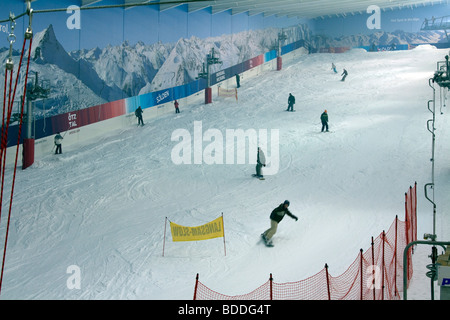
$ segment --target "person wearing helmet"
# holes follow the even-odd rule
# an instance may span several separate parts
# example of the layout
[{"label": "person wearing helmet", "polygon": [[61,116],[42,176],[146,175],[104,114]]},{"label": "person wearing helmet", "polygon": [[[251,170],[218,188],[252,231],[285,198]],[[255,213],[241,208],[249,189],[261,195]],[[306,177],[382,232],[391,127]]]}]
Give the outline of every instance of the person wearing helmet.
[{"label": "person wearing helmet", "polygon": [[271,225],[272,226],[268,229],[261,235],[267,246],[273,246],[272,242],[272,238],[276,232],[277,230],[278,225],[284,217],[286,215],[290,216],[292,218],[296,221],[299,219],[288,210],[290,203],[287,199],[285,201],[272,211],[270,217]]},{"label": "person wearing helmet", "polygon": [[321,118],[322,128],[321,132],[324,132],[325,128],[327,133],[328,131],[329,133],[328,121],[328,117],[327,110],[326,110],[322,113]]}]

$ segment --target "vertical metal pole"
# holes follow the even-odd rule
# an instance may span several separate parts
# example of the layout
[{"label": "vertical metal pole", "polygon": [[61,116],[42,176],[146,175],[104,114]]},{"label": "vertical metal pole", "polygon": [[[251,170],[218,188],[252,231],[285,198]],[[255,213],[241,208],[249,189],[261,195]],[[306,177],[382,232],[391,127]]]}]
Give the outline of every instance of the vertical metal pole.
[{"label": "vertical metal pole", "polygon": [[[408,202],[408,206],[410,211],[408,212],[409,222],[408,220],[409,243],[410,241],[414,241],[416,240],[414,237],[413,232],[414,228],[413,225],[414,221],[413,218],[413,214],[414,208],[413,210],[412,195],[412,188],[410,187],[409,191],[409,195],[407,200]],[[413,247],[411,252],[414,253],[414,247]]]},{"label": "vertical metal pole", "polygon": [[371,249],[372,251],[372,269],[373,293],[373,300],[376,300],[375,281],[375,270],[374,265],[375,267],[374,254],[374,240],[372,235]]},{"label": "vertical metal pole", "polygon": [[197,291],[199,279],[199,275],[197,272],[195,285],[194,292],[193,300],[196,300],[197,296]]},{"label": "vertical metal pole", "polygon": [[27,115],[26,122],[27,120],[26,129],[26,134],[25,138],[31,138],[33,137],[32,132],[33,132],[32,127],[32,120],[33,116],[32,107],[32,102],[30,98],[28,96],[27,98]]},{"label": "vertical metal pole", "polygon": [[270,293],[270,300],[273,300],[273,277],[271,272],[270,275],[269,281]]},{"label": "vertical metal pole", "polygon": [[395,236],[394,255],[394,296],[397,296],[398,294],[397,283],[396,278],[397,280],[397,260],[398,262],[397,255],[398,236],[398,217],[396,214],[395,223]]},{"label": "vertical metal pole", "polygon": [[226,257],[226,246],[225,235],[224,222],[223,215],[223,211],[222,213],[222,221],[223,237],[224,249],[224,253]]},{"label": "vertical metal pole", "polygon": [[412,217],[413,221],[413,227],[414,237],[414,241],[417,241],[417,182],[415,182],[414,189],[414,200],[415,198],[414,205],[414,216]]},{"label": "vertical metal pole", "polygon": [[[435,184],[434,178],[435,178],[435,121],[435,114],[436,94],[434,86],[432,85],[432,81],[434,84],[434,79],[430,77],[429,81],[429,85],[433,91],[433,99],[428,102],[428,107],[429,111],[433,113],[433,118],[427,122],[427,127],[428,131],[432,134],[432,159],[431,157],[432,165],[432,171],[431,178],[432,182],[424,185],[425,195],[426,199],[432,203],[433,207],[433,232],[432,232],[434,240],[436,237],[436,210],[435,197],[434,199],[435,194],[434,190]],[[437,254],[437,250],[434,245],[432,248],[431,260],[432,258],[432,265],[434,266]],[[434,300],[434,280],[435,279],[431,278],[431,299]],[[429,198],[427,192],[427,186],[431,186],[433,192],[432,199]],[[430,130],[429,125],[430,121],[432,122],[432,130]],[[430,107],[430,102],[432,102],[432,110]]]},{"label": "vertical metal pole", "polygon": [[[426,184],[425,186],[430,185],[433,190],[432,200],[431,200],[427,197],[428,200],[433,203],[433,235],[436,235],[436,208],[434,198],[434,193],[435,171],[435,102],[436,96],[435,89],[432,84],[433,79],[431,77],[429,80],[429,86],[432,88],[433,92],[433,99],[428,102],[428,108],[430,112],[431,112],[433,116],[431,120],[428,120],[427,124],[427,128],[430,132],[432,135],[432,159],[431,157],[432,165],[432,169],[431,178],[432,182],[430,184]],[[432,130],[430,130],[429,125],[430,122],[432,122]],[[430,102],[432,102],[432,108],[430,108]]]},{"label": "vertical metal pole", "polygon": [[330,286],[329,279],[328,266],[329,265],[325,264],[326,275],[327,291],[328,296],[328,300],[331,300]]},{"label": "vertical metal pole", "polygon": [[[436,267],[435,263],[437,258],[437,250],[436,246],[432,246],[432,252],[431,256],[432,264],[433,267]],[[434,283],[435,279],[432,275],[430,278],[431,284],[430,283],[431,291],[431,300],[434,300]]]},{"label": "vertical metal pole", "polygon": [[382,291],[381,300],[384,300],[384,292],[385,284],[384,286],[385,268],[385,232],[383,229],[382,236],[382,270],[381,289]]},{"label": "vertical metal pole", "polygon": [[207,63],[207,88],[210,88],[211,79],[210,76],[210,66],[211,66],[208,60]]},{"label": "vertical metal pole", "polygon": [[406,243],[412,242],[411,241],[411,239],[409,239],[409,229],[408,224],[410,223],[409,218],[408,211],[409,213],[408,206],[408,196],[406,192],[405,195],[405,218],[404,216],[405,222],[405,227]]},{"label": "vertical metal pole", "polygon": [[[410,211],[409,214],[409,221],[410,239],[411,237],[410,241],[414,241],[417,240],[416,237],[414,230],[418,229],[416,228],[415,227],[415,220],[413,216],[413,215],[415,211],[415,206],[413,202],[413,197],[415,197],[413,194],[413,189],[410,185],[409,194],[409,199],[408,197]],[[412,253],[414,253],[414,248],[412,248]]]},{"label": "vertical metal pole", "polygon": [[164,258],[165,245],[166,233],[167,217],[165,217],[165,223],[164,234],[163,247],[163,251],[162,255]]},{"label": "vertical metal pole", "polygon": [[363,280],[363,250],[361,247],[360,252],[360,300],[363,300],[363,289],[364,285]]}]

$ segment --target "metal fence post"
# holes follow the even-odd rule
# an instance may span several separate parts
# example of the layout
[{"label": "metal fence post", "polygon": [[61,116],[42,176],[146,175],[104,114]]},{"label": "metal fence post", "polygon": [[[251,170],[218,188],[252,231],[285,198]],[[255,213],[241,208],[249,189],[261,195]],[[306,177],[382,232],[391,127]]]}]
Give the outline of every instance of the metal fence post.
[{"label": "metal fence post", "polygon": [[364,288],[363,279],[363,250],[361,247],[360,252],[360,300],[363,300],[363,286]]},{"label": "metal fence post", "polygon": [[375,270],[374,265],[375,267],[374,254],[374,240],[372,235],[371,247],[372,255],[372,275],[373,273],[372,279],[373,283],[373,300],[376,300],[375,281]]},{"label": "metal fence post", "polygon": [[397,296],[398,294],[397,283],[396,278],[397,280],[397,265],[398,261],[397,257],[398,233],[398,217],[396,214],[395,223],[395,236],[394,255],[394,295]]},{"label": "metal fence post", "polygon": [[272,273],[270,273],[269,284],[270,282],[270,300],[273,300],[273,280]]},{"label": "metal fence post", "polygon": [[384,300],[384,292],[385,284],[384,286],[385,268],[385,232],[383,229],[382,236],[382,276],[381,289],[382,291],[381,300]]},{"label": "metal fence post", "polygon": [[197,273],[196,277],[196,281],[195,285],[194,294],[193,300],[196,300],[197,296],[197,291],[199,279],[199,274]]},{"label": "metal fence post", "polygon": [[327,291],[328,296],[328,300],[331,300],[330,286],[329,279],[328,266],[329,265],[325,264],[326,275]]}]

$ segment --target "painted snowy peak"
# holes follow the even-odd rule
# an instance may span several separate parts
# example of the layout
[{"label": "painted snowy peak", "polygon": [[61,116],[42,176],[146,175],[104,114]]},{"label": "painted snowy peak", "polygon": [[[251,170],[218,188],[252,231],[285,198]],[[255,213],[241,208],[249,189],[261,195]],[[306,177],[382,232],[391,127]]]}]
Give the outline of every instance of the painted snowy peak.
[{"label": "painted snowy peak", "polygon": [[[74,58],[87,61],[92,65],[102,79],[110,85],[114,84],[123,90],[125,96],[133,96],[185,84],[194,80],[200,71],[208,53],[213,47],[223,63],[215,66],[213,72],[242,62],[274,49],[277,43],[279,28],[268,28],[261,30],[251,30],[229,35],[225,35],[203,39],[193,36],[189,38],[181,38],[175,43],[158,43],[147,45],[141,42],[131,45],[126,41],[120,45],[114,46],[110,45],[102,49],[97,48],[90,50],[84,50],[74,51],[69,54]],[[287,43],[294,42],[302,39],[306,36],[310,37],[311,33],[307,25],[298,25],[283,29],[288,35]]]},{"label": "painted snowy peak", "polygon": [[142,41],[132,46],[126,41],[118,46],[113,46],[109,45],[102,49],[96,48],[89,50],[84,50],[74,51],[69,54],[78,61],[84,61],[90,65],[97,73],[99,77],[105,81],[110,86],[115,86],[121,89],[124,96],[129,97],[138,95],[140,90],[153,80],[158,71],[164,63],[175,45],[171,44],[164,44],[160,42],[150,45],[145,45]]},{"label": "painted snowy peak", "polygon": [[[188,83],[197,77],[209,52],[213,47],[223,64],[213,66],[212,73],[252,58],[276,48],[278,44],[278,34],[283,31],[288,39],[281,45],[303,40],[314,53],[319,47],[342,46],[354,47],[373,44],[379,45],[411,43],[411,44],[440,42],[446,36],[441,32],[424,32],[414,33],[396,32],[392,33],[376,32],[370,35],[358,35],[343,37],[336,39],[314,35],[310,28],[305,23],[286,28],[270,28],[244,31],[230,35],[225,35],[203,39],[193,36],[189,39],[181,38],[175,43],[165,43],[159,42],[149,45],[139,42],[133,45],[126,41],[119,45],[109,45],[104,48],[79,49],[68,53],[57,39],[52,24],[40,32],[35,33],[31,53],[30,73],[38,73],[40,81],[46,81],[51,90],[50,96],[45,101],[36,101],[35,114],[37,118],[68,112],[100,104]],[[7,57],[8,50],[0,51],[0,57],[4,62]],[[14,51],[14,59],[18,64],[19,54]]]},{"label": "painted snowy peak", "polygon": [[35,34],[33,38],[33,43],[31,52],[31,56],[34,62],[42,64],[51,63],[60,66],[69,65],[73,59],[72,60],[57,39],[54,32],[53,26],[49,24],[49,28]]},{"label": "painted snowy peak", "polygon": [[33,44],[31,52],[32,60],[37,64],[45,65],[49,64],[57,67],[68,74],[75,76],[79,80],[88,88],[97,93],[100,98],[109,101],[117,100],[122,98],[122,94],[120,88],[106,85],[104,81],[99,76],[97,72],[93,69],[91,64],[87,63],[84,59],[76,60],[67,53],[57,39],[52,24],[48,28],[36,34],[33,39]]},{"label": "painted snowy peak", "polygon": [[[414,33],[405,32],[400,30],[392,32],[377,31],[366,35],[359,34],[359,35],[344,36],[332,39],[328,38],[323,39],[321,44],[330,47],[355,47],[376,45],[383,46],[405,44],[411,44],[415,45],[424,44],[433,44],[447,41],[444,31],[422,31]],[[320,43],[316,43],[316,47],[321,47]]]}]

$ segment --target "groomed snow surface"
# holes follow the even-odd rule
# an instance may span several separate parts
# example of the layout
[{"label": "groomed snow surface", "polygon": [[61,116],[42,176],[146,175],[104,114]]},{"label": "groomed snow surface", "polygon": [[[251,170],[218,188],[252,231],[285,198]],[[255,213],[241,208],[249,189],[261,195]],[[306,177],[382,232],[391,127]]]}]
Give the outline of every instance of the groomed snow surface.
[{"label": "groomed snow surface", "polygon": [[[388,229],[396,216],[404,221],[404,194],[416,181],[418,185],[418,236],[432,232],[432,205],[424,197],[423,186],[431,181],[431,136],[425,125],[432,116],[426,106],[433,93],[428,84],[436,69],[436,64],[449,52],[428,46],[422,46],[410,51],[369,53],[362,50],[353,50],[343,54],[318,54],[306,55],[283,66],[283,70],[267,72],[256,78],[242,79],[238,102],[230,98],[215,98],[212,104],[180,105],[181,113],[145,120],[147,125],[114,132],[110,136],[63,148],[63,155],[54,155],[51,150],[26,170],[18,169],[1,299],[192,299],[196,273],[207,287],[227,295],[245,294],[252,291],[267,281],[271,272],[277,283],[302,280],[319,272],[327,262],[331,275],[336,277],[343,273],[358,255],[360,249],[367,250],[373,237]],[[255,164],[174,164],[171,152],[181,143],[172,139],[172,133],[185,129],[191,134],[192,159],[194,159],[194,121],[201,121],[203,134],[210,129],[223,135],[223,160],[231,148],[225,144],[226,130],[251,129],[268,133],[279,132],[279,169],[263,181],[250,177],[255,171]],[[437,228],[438,240],[450,240],[449,212],[450,202],[450,155],[448,111],[437,103],[436,124],[436,180]],[[225,225],[226,257],[222,238],[196,242],[172,242],[168,225],[164,255],[162,256],[165,219],[186,226],[198,226],[218,218],[223,212]],[[432,247],[418,246],[413,258],[415,274],[407,295],[411,299],[430,299],[430,283],[425,274]],[[275,248],[267,248],[260,241],[260,234],[268,228],[270,212],[287,198],[291,202],[290,211],[299,217],[298,223],[288,217],[281,222],[274,238]],[[70,266],[79,267],[81,289],[68,289],[67,282],[73,271]],[[320,115],[327,108],[331,133],[321,133]],[[295,112],[285,112],[289,92],[296,96]],[[4,208],[0,228],[3,246],[7,212]],[[343,67],[350,73],[345,82],[339,81]],[[206,154],[211,141],[204,141],[201,149]],[[9,165],[6,183],[10,186],[12,169]],[[337,65],[339,74],[333,74],[331,62]]]}]

